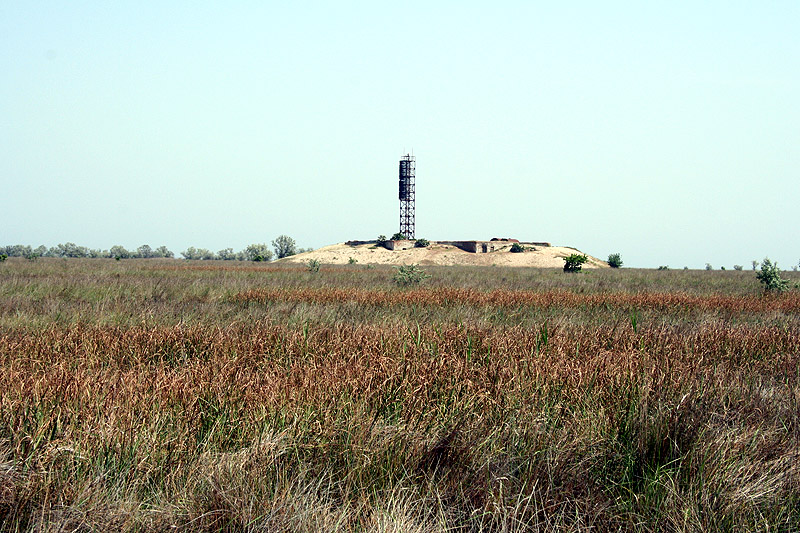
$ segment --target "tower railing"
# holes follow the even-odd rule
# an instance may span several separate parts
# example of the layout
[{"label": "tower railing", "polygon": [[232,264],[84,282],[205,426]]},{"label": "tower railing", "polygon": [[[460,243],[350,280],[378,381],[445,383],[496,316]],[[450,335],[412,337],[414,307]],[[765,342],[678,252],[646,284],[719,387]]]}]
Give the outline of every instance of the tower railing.
[{"label": "tower railing", "polygon": [[407,153],[399,162],[399,189],[400,211],[400,233],[409,239],[415,239],[415,157]]}]

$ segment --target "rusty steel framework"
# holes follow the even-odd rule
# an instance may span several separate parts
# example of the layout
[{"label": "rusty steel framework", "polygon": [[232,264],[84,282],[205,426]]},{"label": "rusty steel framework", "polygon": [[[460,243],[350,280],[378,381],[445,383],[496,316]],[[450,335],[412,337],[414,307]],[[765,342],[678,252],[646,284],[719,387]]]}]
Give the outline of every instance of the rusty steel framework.
[{"label": "rusty steel framework", "polygon": [[409,239],[415,239],[415,157],[407,153],[399,162],[399,189],[400,211],[400,228],[399,232]]}]

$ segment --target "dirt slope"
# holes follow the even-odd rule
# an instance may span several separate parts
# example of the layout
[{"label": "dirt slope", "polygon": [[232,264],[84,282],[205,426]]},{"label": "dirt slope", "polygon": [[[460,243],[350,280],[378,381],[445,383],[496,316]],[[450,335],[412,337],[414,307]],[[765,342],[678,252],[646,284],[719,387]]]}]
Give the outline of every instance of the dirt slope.
[{"label": "dirt slope", "polygon": [[[324,264],[347,264],[352,257],[360,264],[380,264],[397,265],[408,264],[431,265],[460,265],[562,268],[564,263],[562,258],[573,253],[582,253],[573,248],[556,246],[544,247],[535,246],[535,250],[521,253],[511,253],[508,248],[488,253],[470,253],[450,245],[433,243],[427,248],[414,248],[391,251],[373,244],[361,244],[353,246],[341,243],[323,247],[319,249],[282,259],[283,262],[306,263],[313,258]],[[607,263],[589,255],[589,259],[583,268],[607,268]]]}]

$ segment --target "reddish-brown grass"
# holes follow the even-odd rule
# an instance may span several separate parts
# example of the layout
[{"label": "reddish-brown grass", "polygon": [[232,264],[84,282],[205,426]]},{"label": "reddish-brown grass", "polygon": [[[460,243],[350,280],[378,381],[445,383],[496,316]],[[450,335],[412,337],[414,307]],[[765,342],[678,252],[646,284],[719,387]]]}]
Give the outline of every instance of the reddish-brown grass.
[{"label": "reddish-brown grass", "polygon": [[674,309],[718,310],[733,312],[754,312],[777,311],[787,313],[800,311],[800,293],[795,292],[768,296],[762,295],[737,296],[717,295],[695,295],[677,292],[663,293],[637,293],[611,292],[586,294],[569,291],[547,291],[543,292],[498,290],[488,292],[474,289],[440,287],[435,289],[395,290],[383,290],[324,288],[301,288],[297,289],[271,288],[252,289],[238,293],[232,299],[238,302],[300,302],[318,304],[349,302],[365,305],[386,307],[393,306],[438,306],[445,307],[457,305],[504,307],[527,306],[546,308],[577,308],[581,307],[634,308],[668,311]]}]

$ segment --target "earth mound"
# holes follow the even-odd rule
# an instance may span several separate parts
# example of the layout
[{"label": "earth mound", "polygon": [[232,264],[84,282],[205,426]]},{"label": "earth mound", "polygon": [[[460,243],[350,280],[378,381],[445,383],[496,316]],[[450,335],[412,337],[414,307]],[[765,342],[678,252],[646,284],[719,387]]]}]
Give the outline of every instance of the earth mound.
[{"label": "earth mound", "polygon": [[[575,253],[583,254],[579,250],[570,247],[523,244],[525,252],[511,252],[512,241],[500,243],[493,251],[478,253],[466,251],[451,243],[433,242],[427,247],[419,248],[413,246],[413,241],[395,241],[395,250],[390,250],[373,241],[363,242],[355,242],[334,244],[285,258],[280,261],[295,263],[306,263],[311,260],[316,260],[323,264],[347,264],[355,261],[360,264],[397,265],[409,264],[450,266],[454,265],[563,268],[564,263],[563,258]],[[588,260],[583,266],[587,268],[609,268],[606,262],[587,254]]]}]

